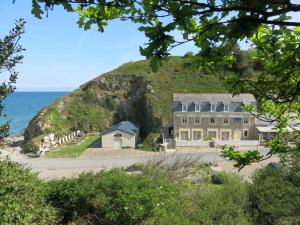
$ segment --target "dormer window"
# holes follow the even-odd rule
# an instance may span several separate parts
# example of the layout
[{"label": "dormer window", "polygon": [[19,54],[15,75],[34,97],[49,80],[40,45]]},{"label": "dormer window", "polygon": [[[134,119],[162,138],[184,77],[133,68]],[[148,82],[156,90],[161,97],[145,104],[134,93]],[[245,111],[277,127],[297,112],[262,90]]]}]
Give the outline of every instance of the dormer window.
[{"label": "dormer window", "polygon": [[215,112],[216,110],[216,104],[211,104],[211,112]]},{"label": "dormer window", "polygon": [[187,112],[187,107],[188,109],[187,105],[182,105],[182,112]]},{"label": "dormer window", "polygon": [[224,104],[224,112],[229,112],[229,105],[228,104]]},{"label": "dormer window", "polygon": [[200,104],[195,104],[195,112],[200,112]]}]

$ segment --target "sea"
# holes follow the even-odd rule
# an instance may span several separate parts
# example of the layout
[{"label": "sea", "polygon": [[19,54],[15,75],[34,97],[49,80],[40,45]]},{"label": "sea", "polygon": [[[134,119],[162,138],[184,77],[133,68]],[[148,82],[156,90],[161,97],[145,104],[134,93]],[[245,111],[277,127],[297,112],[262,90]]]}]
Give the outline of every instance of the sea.
[{"label": "sea", "polygon": [[27,127],[30,120],[41,110],[52,103],[56,100],[68,94],[70,92],[14,92],[7,97],[4,101],[4,112],[6,115],[6,117],[0,117],[0,123],[2,124],[7,121],[10,121],[10,136],[15,136],[22,135]]}]

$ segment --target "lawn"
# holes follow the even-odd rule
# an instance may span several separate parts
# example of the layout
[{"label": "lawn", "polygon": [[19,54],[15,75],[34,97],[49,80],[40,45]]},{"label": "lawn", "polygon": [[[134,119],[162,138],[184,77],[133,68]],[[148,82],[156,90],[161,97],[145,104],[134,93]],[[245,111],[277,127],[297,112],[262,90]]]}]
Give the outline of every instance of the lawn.
[{"label": "lawn", "polygon": [[100,138],[99,136],[89,136],[84,139],[78,142],[71,141],[67,143],[64,144],[58,148],[50,151],[46,153],[46,157],[54,158],[58,158],[61,157],[66,158],[71,157],[71,158],[80,156],[85,150]]}]

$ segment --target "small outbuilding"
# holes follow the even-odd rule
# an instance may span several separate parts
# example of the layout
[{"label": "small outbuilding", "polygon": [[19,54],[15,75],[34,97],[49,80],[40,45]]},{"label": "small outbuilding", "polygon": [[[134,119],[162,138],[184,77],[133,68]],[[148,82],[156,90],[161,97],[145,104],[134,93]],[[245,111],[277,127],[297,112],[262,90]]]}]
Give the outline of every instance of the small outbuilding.
[{"label": "small outbuilding", "polygon": [[139,138],[139,127],[133,123],[129,121],[123,121],[107,129],[103,132],[101,133],[102,139],[102,148],[106,148],[121,149],[125,147],[127,147],[134,148],[136,145]]}]

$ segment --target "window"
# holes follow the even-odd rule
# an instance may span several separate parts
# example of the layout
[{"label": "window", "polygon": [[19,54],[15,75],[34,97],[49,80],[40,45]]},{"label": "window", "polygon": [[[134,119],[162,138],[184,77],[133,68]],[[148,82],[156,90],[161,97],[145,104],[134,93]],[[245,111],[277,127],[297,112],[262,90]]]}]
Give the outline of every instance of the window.
[{"label": "window", "polygon": [[117,138],[121,138],[122,136],[122,134],[115,134],[114,137]]},{"label": "window", "polygon": [[198,104],[195,105],[195,110],[196,112],[200,112],[200,105]]},{"label": "window", "polygon": [[187,112],[187,105],[182,105],[182,112]]},{"label": "window", "polygon": [[182,124],[187,124],[187,120],[188,122],[187,117],[183,117],[182,120]]},{"label": "window", "polygon": [[224,112],[228,112],[229,110],[229,105],[228,104],[224,104]]},{"label": "window", "polygon": [[229,123],[228,118],[223,118],[223,122],[224,124],[228,124]]},{"label": "window", "polygon": [[187,131],[181,131],[180,134],[180,140],[189,140],[189,132]]},{"label": "window", "polygon": [[215,104],[211,104],[211,112],[215,112],[216,110],[216,105]]},{"label": "window", "polygon": [[234,122],[239,123],[241,123],[241,117],[236,117],[235,119],[234,117]]},{"label": "window", "polygon": [[243,130],[243,137],[248,137],[248,130]]},{"label": "window", "polygon": [[209,137],[214,138],[216,139],[217,135],[217,132],[215,131],[209,131],[208,134]]},{"label": "window", "polygon": [[195,118],[194,119],[194,123],[196,124],[200,124],[201,118],[197,117]]},{"label": "window", "polygon": [[228,131],[222,131],[221,134],[221,140],[229,140],[230,138],[230,132]]},{"label": "window", "polygon": [[201,131],[193,131],[193,140],[201,140],[201,135],[202,137]]},{"label": "window", "polygon": [[211,124],[215,124],[215,118],[210,118],[210,122]]},{"label": "window", "polygon": [[249,118],[244,118],[243,120],[244,124],[249,124]]}]

